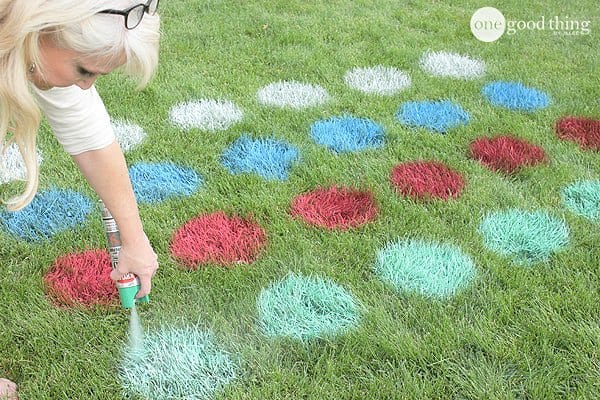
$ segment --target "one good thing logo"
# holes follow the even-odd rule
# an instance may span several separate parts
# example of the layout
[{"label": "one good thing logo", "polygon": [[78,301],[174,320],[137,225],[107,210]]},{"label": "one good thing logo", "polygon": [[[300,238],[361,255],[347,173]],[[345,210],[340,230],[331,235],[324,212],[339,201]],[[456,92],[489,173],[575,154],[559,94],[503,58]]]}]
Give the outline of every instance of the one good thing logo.
[{"label": "one good thing logo", "polygon": [[534,19],[528,20],[506,19],[502,13],[497,9],[492,7],[484,7],[475,11],[471,18],[470,23],[471,30],[474,36],[479,40],[485,42],[492,42],[497,40],[505,33],[508,35],[513,35],[521,31],[547,31],[554,35],[567,36],[583,36],[591,34],[591,20],[585,20],[577,19],[567,16],[543,16]]},{"label": "one good thing logo", "polygon": [[505,31],[506,27],[506,21],[504,16],[498,9],[491,7],[484,7],[476,10],[471,18],[470,23],[471,30],[474,36],[479,40],[485,42],[491,42],[495,41],[501,37]]}]

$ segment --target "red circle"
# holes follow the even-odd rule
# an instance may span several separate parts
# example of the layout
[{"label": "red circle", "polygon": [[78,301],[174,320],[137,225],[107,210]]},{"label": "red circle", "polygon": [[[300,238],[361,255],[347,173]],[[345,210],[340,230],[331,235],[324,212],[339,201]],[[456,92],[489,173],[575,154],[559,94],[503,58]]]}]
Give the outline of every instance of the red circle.
[{"label": "red circle", "polygon": [[116,304],[118,294],[114,283],[110,278],[111,267],[110,256],[106,250],[90,250],[79,253],[68,254],[57,258],[44,277],[44,281],[48,295],[59,306],[71,306],[80,305],[87,306]]},{"label": "red circle", "polygon": [[371,192],[352,189],[344,187],[338,188],[334,186],[329,188],[318,188],[312,191],[298,196],[293,199],[291,206],[291,214],[296,217],[299,217],[309,224],[331,229],[346,229],[358,227],[374,220],[378,213],[378,209]]},{"label": "red circle", "polygon": [[572,141],[578,143],[582,149],[586,150],[587,149],[596,151],[600,151],[600,120],[581,117],[574,117],[568,116],[556,121],[555,128],[556,134],[560,139]]},{"label": "red circle", "polygon": [[227,266],[241,263],[248,264],[254,261],[266,242],[266,235],[263,229],[253,221],[236,216],[229,217],[223,212],[201,215],[191,220],[175,231],[171,239],[170,252],[177,259],[187,268],[192,269],[204,264],[215,264]]},{"label": "red circle", "polygon": [[464,186],[464,181],[461,175],[440,162],[434,161],[419,161],[415,162],[409,162],[396,165],[391,171],[390,180],[397,191],[404,196],[410,197],[421,200],[438,199],[447,200],[450,198],[458,198]]},{"label": "red circle", "polygon": [[493,138],[484,137],[474,140],[470,145],[470,155],[473,159],[477,160],[490,169],[494,171],[501,171],[510,174],[525,166],[532,166],[537,164],[546,162],[547,158],[542,147],[531,144],[524,140],[508,135],[504,135]]}]

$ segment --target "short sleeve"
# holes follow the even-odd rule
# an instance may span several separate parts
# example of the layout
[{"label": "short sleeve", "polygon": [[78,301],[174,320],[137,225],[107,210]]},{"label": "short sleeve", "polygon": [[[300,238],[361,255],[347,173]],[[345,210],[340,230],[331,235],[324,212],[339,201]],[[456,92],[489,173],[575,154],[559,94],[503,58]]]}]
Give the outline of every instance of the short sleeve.
[{"label": "short sleeve", "polygon": [[101,149],[111,144],[115,139],[110,119],[103,102],[93,85],[90,89],[84,90],[75,85],[62,88],[54,88],[47,90],[41,90],[32,85],[32,90],[56,137],[67,153],[75,155],[88,151]]}]

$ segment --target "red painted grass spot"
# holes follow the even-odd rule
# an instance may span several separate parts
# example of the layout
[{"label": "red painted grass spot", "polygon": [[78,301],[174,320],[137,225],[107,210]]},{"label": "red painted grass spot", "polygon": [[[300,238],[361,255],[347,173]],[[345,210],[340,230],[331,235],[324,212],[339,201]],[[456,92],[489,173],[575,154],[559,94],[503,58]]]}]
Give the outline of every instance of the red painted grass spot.
[{"label": "red painted grass spot", "polygon": [[600,151],[600,120],[581,117],[574,117],[568,116],[556,121],[555,128],[556,133],[559,138],[565,140],[573,141],[579,144],[582,149]]},{"label": "red painted grass spot", "polygon": [[170,248],[171,254],[187,268],[192,269],[204,264],[215,264],[227,266],[238,263],[248,264],[254,261],[265,244],[266,240],[266,235],[263,229],[250,219],[246,219],[236,216],[229,217],[223,211],[210,214],[201,215],[191,220],[178,229],[172,236]]},{"label": "red painted grass spot", "polygon": [[440,162],[434,161],[418,161],[416,162],[409,162],[396,165],[391,171],[390,180],[397,191],[404,196],[408,196],[419,200],[440,199],[447,200],[450,198],[458,198],[464,186],[464,180],[460,174],[452,170]]},{"label": "red painted grass spot", "polygon": [[106,250],[90,250],[79,253],[68,254],[57,258],[44,278],[47,294],[58,306],[75,306],[80,305],[87,306],[116,304],[118,296],[114,283],[109,276],[111,269],[110,257]]},{"label": "red painted grass spot", "polygon": [[313,191],[300,195],[293,199],[291,207],[291,214],[295,217],[299,217],[309,224],[331,229],[346,229],[358,227],[367,223],[375,219],[378,212],[372,193],[367,191],[361,191],[344,187],[339,188],[335,187],[328,188],[318,188]]},{"label": "red painted grass spot", "polygon": [[504,135],[493,138],[482,137],[471,142],[470,147],[470,156],[490,169],[494,171],[501,171],[510,174],[525,166],[532,166],[537,164],[546,162],[547,160],[544,150],[539,146],[531,144],[524,140],[508,135]]}]

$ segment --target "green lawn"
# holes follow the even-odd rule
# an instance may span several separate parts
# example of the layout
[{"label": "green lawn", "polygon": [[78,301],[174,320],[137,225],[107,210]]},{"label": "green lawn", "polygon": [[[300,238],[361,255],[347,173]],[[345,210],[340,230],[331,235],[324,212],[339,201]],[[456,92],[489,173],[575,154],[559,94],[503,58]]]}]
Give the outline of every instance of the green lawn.
[{"label": "green lawn", "polygon": [[[154,280],[151,304],[139,310],[147,331],[166,325],[198,324],[213,331],[219,345],[240,357],[240,377],[216,397],[226,399],[600,399],[599,226],[566,210],[561,203],[560,189],[577,180],[600,178],[600,155],[555,138],[553,123],[566,114],[600,118],[599,10],[596,1],[508,1],[496,6],[507,18],[527,20],[556,15],[592,20],[592,33],[586,36],[555,36],[548,32],[524,31],[484,44],[472,36],[468,24],[474,10],[487,4],[475,2],[363,0],[301,1],[164,0],[161,4],[163,31],[160,68],[154,81],[142,92],[135,92],[133,83],[116,73],[96,83],[112,118],[131,120],[149,132],[144,144],[126,156],[129,164],[141,161],[172,161],[196,169],[205,179],[204,187],[190,197],[169,200],[156,206],[141,206],[141,214],[150,239],[158,253],[161,267]],[[21,399],[121,399],[118,365],[125,347],[129,313],[120,309],[68,310],[55,308],[45,297],[42,278],[55,258],[65,253],[106,246],[99,211],[94,211],[81,228],[59,234],[49,241],[30,245],[0,230],[0,373],[19,383]],[[256,300],[262,288],[286,275],[290,271],[330,278],[353,294],[362,304],[359,327],[340,337],[303,344],[290,340],[267,339],[257,326]],[[414,237],[454,244],[473,257],[479,276],[467,289],[444,301],[393,292],[372,273],[376,252],[391,240]],[[167,250],[172,232],[195,215],[218,210],[252,216],[267,231],[268,247],[253,265],[231,269],[207,268],[192,272],[180,269]],[[547,262],[524,267],[485,248],[477,229],[486,213],[509,208],[544,210],[566,221],[570,229],[570,244]],[[291,198],[316,186],[335,184],[371,188],[381,209],[378,219],[365,227],[344,232],[331,232],[310,227],[288,216]],[[286,181],[267,181],[256,175],[232,175],[218,162],[222,151],[243,133],[281,138],[297,146],[302,156]],[[422,203],[399,197],[388,183],[389,171],[397,162],[434,158],[463,173],[468,183],[459,200]],[[490,171],[467,157],[468,144],[478,136],[511,133],[543,147],[551,161],[546,165],[527,169],[509,178]],[[309,128],[317,120],[346,113],[373,119],[386,129],[384,148],[337,156],[310,140]],[[169,123],[169,109],[176,103],[195,98],[225,98],[244,109],[244,120],[223,132],[182,131]],[[393,116],[402,102],[449,98],[471,113],[471,122],[442,136],[402,126]],[[278,80],[293,80],[323,85],[334,98],[328,104],[302,111],[280,110],[259,105],[256,90]],[[519,81],[550,94],[551,106],[531,114],[492,107],[479,93],[484,84],[495,80]],[[342,78],[349,68],[378,65],[393,66],[411,74],[412,87],[390,97],[369,96],[348,88]],[[44,155],[40,187],[60,186],[96,197],[44,124],[38,143]],[[488,65],[485,78],[469,81],[430,77],[419,68],[418,61],[425,50],[446,50],[482,59]],[[17,190],[16,184],[0,186],[4,194]]]}]

